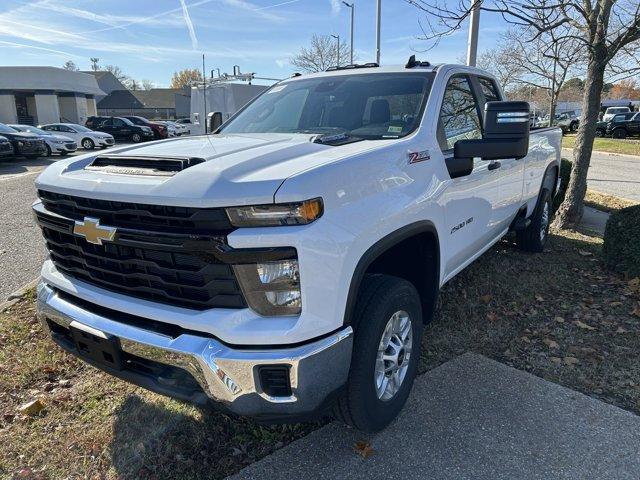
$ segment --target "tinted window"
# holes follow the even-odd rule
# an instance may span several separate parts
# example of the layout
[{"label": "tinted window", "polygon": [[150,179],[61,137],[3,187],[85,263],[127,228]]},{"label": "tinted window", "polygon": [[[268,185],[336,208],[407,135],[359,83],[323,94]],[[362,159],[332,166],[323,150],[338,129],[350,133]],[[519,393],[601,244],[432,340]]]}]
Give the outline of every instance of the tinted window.
[{"label": "tinted window", "polygon": [[454,77],[449,80],[446,89],[438,121],[438,141],[442,150],[448,150],[453,149],[455,142],[462,139],[477,139],[482,138],[482,134],[480,118],[478,111],[478,105],[471,90],[469,82],[466,77]]},{"label": "tinted window", "polygon": [[123,127],[126,125],[124,121],[120,119],[116,118],[114,119],[113,120],[113,126],[116,127]]},{"label": "tinted window", "polygon": [[487,102],[490,101],[499,101],[501,100],[494,82],[492,80],[485,78],[478,78],[478,81],[481,88],[483,94]]}]

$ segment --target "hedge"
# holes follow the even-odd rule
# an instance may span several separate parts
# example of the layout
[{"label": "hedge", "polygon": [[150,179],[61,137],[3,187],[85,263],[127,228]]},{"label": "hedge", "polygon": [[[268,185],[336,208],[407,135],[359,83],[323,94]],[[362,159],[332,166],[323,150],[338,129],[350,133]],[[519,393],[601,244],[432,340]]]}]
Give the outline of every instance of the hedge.
[{"label": "hedge", "polygon": [[618,272],[627,274],[632,278],[640,276],[640,205],[636,205],[619,210],[611,214],[606,224],[604,236],[603,255],[605,263],[608,267]]},{"label": "hedge", "polygon": [[565,158],[561,159],[560,171],[561,183],[560,188],[557,194],[554,198],[553,207],[554,211],[556,211],[565,198],[566,192],[569,182],[572,169],[572,162]]}]

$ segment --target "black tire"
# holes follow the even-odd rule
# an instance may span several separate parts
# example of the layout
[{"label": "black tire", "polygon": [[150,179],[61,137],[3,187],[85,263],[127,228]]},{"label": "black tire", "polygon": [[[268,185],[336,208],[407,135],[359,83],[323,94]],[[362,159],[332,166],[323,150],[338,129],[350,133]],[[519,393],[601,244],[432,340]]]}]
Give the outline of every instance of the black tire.
[{"label": "black tire", "polygon": [[622,139],[626,138],[627,137],[627,133],[625,129],[624,128],[621,128],[613,130],[612,135],[613,138]]},{"label": "black tire", "polygon": [[578,129],[579,123],[577,122],[572,122],[570,125],[570,131],[572,132],[576,132]]},{"label": "black tire", "polygon": [[531,222],[527,228],[516,233],[516,242],[520,249],[524,251],[539,253],[543,251],[547,241],[549,228],[552,216],[552,200],[549,190],[543,189],[537,206],[531,219]]},{"label": "black tire", "polygon": [[50,145],[46,145],[46,149],[47,151],[45,156],[48,157],[52,156],[52,151],[50,147],[48,146]]},{"label": "black tire", "polygon": [[86,150],[92,150],[95,148],[95,144],[93,140],[89,138],[84,138],[81,143],[82,147]]},{"label": "black tire", "polygon": [[138,133],[133,133],[131,137],[132,142],[136,143],[140,143],[142,140],[142,136]]},{"label": "black tire", "polygon": [[[386,275],[366,275],[360,288],[353,316],[354,342],[349,376],[345,390],[340,396],[334,409],[335,416],[340,420],[364,432],[374,432],[383,429],[399,414],[409,395],[416,374],[421,351],[421,341],[424,327],[420,298],[413,284],[403,279]],[[375,373],[379,347],[387,324],[396,312],[405,312],[410,319],[411,347],[408,361],[404,353],[397,356],[399,366],[407,366],[396,393],[383,401],[377,391]]]},{"label": "black tire", "polygon": [[602,129],[596,129],[595,137],[605,137],[606,131]]}]

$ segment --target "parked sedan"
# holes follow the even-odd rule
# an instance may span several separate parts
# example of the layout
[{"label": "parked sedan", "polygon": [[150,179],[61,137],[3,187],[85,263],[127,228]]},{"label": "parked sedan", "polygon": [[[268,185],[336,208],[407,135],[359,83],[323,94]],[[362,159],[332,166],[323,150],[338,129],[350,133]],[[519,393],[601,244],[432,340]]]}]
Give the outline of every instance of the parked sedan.
[{"label": "parked sedan", "polygon": [[4,124],[0,123],[0,135],[7,138],[11,142],[15,155],[30,158],[34,158],[46,155],[47,151],[45,141],[39,136],[29,133],[20,132]]},{"label": "parked sedan", "polygon": [[77,143],[72,138],[54,133],[49,131],[46,131],[30,125],[17,124],[17,125],[12,124],[10,127],[22,132],[30,133],[41,136],[45,141],[47,149],[47,156],[50,156],[55,153],[64,156],[77,150]]},{"label": "parked sedan", "polygon": [[6,137],[2,136],[0,136],[0,158],[3,158],[12,157],[14,153],[14,150],[11,142]]},{"label": "parked sedan", "polygon": [[165,121],[164,123],[168,125],[170,129],[172,127],[176,130],[176,135],[179,136],[185,135],[189,133],[189,130],[187,125],[178,123],[173,121]]},{"label": "parked sedan", "polygon": [[74,140],[77,144],[82,146],[86,150],[90,150],[96,147],[105,148],[115,145],[114,137],[107,133],[93,131],[86,127],[78,124],[68,123],[56,123],[39,126],[41,129],[53,133],[59,133]]},{"label": "parked sedan", "polygon": [[153,130],[155,140],[156,139],[163,139],[168,138],[169,134],[167,126],[159,122],[152,122],[147,119],[143,117],[137,116],[126,116],[122,117],[128,120],[134,124],[143,127],[147,127]]}]

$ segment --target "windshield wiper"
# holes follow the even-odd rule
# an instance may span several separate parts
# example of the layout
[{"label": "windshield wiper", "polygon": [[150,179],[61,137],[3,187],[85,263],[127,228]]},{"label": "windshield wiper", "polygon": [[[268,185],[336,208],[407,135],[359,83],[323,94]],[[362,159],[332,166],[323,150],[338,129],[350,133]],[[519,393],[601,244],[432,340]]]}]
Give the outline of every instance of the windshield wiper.
[{"label": "windshield wiper", "polygon": [[360,141],[364,141],[364,138],[352,136],[346,133],[340,133],[336,134],[319,134],[313,137],[311,140],[314,143],[337,146],[343,145]]}]

